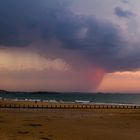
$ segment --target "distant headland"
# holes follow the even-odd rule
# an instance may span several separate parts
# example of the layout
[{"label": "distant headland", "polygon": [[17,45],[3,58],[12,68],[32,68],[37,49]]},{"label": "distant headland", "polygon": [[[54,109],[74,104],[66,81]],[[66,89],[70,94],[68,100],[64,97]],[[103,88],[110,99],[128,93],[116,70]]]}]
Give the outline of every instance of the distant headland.
[{"label": "distant headland", "polygon": [[0,90],[0,94],[62,94],[66,93],[77,94],[82,94],[80,93],[87,94],[105,94],[102,92],[64,92],[50,91],[28,91],[30,92],[26,91],[12,91],[4,90]]}]

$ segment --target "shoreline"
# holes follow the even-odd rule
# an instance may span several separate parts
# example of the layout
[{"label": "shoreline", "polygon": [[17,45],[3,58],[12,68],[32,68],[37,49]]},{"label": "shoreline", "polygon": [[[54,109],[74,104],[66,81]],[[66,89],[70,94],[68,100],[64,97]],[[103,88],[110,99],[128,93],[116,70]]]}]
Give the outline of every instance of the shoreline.
[{"label": "shoreline", "polygon": [[40,101],[34,100],[36,101],[29,100],[31,101],[27,100],[14,100],[8,99],[4,100],[0,99],[0,108],[22,108],[35,109],[39,108],[37,109],[140,109],[140,105],[134,104],[125,104],[103,103],[90,103],[74,102],[62,102]]}]

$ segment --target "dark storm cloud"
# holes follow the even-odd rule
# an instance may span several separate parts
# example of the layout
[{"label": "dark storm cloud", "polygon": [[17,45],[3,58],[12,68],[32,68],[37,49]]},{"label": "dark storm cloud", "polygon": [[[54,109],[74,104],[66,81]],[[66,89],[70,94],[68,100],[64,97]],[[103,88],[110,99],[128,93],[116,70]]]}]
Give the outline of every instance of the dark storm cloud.
[{"label": "dark storm cloud", "polygon": [[122,0],[123,3],[127,3],[128,5],[129,1],[130,0]]},{"label": "dark storm cloud", "polygon": [[116,7],[115,10],[116,15],[119,17],[128,18],[134,15],[131,11],[125,10],[124,10],[120,7]]},{"label": "dark storm cloud", "polygon": [[35,36],[36,36],[41,33],[43,36],[43,32],[47,31],[48,35],[48,39],[50,37],[51,39],[51,25],[55,22],[55,18],[62,18],[57,16],[61,16],[62,12],[65,12],[64,5],[65,7],[65,3],[61,0],[49,1],[51,0],[40,0],[42,1],[36,0],[9,0],[0,0],[0,43],[1,45],[12,46],[25,46],[34,41]]},{"label": "dark storm cloud", "polygon": [[[70,0],[8,0],[0,0],[0,44],[6,47],[12,46],[23,47],[29,45],[29,44],[38,40],[42,40],[46,42],[50,40],[52,41],[59,40],[63,44],[62,47],[68,50],[76,50],[81,54],[89,61],[93,64],[97,64],[102,67],[104,67],[107,71],[126,70],[132,70],[140,67],[139,61],[140,61],[139,55],[134,51],[126,56],[120,56],[119,52],[120,53],[123,48],[131,45],[124,40],[119,27],[115,27],[112,23],[100,21],[92,17],[82,16],[78,16],[71,12],[69,5]],[[128,17],[132,15],[132,13],[128,11],[124,11],[120,8],[118,6],[115,10],[117,15],[123,17]]]}]

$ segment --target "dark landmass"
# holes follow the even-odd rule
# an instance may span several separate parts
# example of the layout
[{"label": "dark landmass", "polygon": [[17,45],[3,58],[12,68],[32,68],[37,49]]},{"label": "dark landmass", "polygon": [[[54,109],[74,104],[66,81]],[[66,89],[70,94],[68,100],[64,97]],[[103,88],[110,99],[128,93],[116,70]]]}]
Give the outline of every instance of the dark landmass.
[{"label": "dark landmass", "polygon": [[113,92],[115,93],[107,92],[64,92],[50,91],[28,91],[30,92],[26,91],[12,91],[4,90],[0,90],[0,94],[96,94],[100,95],[109,94],[122,94],[120,95],[125,94],[123,95],[127,94],[131,94],[135,95],[133,94],[137,95],[139,93],[125,93]]},{"label": "dark landmass", "polygon": [[92,92],[93,93],[89,92],[63,92],[49,91],[35,91],[31,92],[21,91],[10,91],[4,90],[0,90],[0,94],[65,94],[63,93],[72,94],[105,94],[101,92],[94,93]]},{"label": "dark landmass", "polygon": [[61,92],[57,92],[43,91],[39,91],[31,92],[17,91],[12,91],[0,90],[0,94],[62,94]]}]

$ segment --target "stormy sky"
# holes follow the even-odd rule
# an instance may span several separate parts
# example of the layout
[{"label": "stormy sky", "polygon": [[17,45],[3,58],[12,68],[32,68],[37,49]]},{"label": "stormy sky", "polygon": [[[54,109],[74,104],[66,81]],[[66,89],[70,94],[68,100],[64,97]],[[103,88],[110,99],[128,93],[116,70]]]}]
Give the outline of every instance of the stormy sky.
[{"label": "stormy sky", "polygon": [[1,78],[0,83],[1,88],[13,90],[36,90],[81,91],[92,91],[96,90],[106,74],[110,73],[130,71],[130,72],[139,71],[140,65],[140,19],[139,8],[140,4],[139,0],[114,0],[56,0],[51,1],[47,0],[0,0],[0,74]]}]

